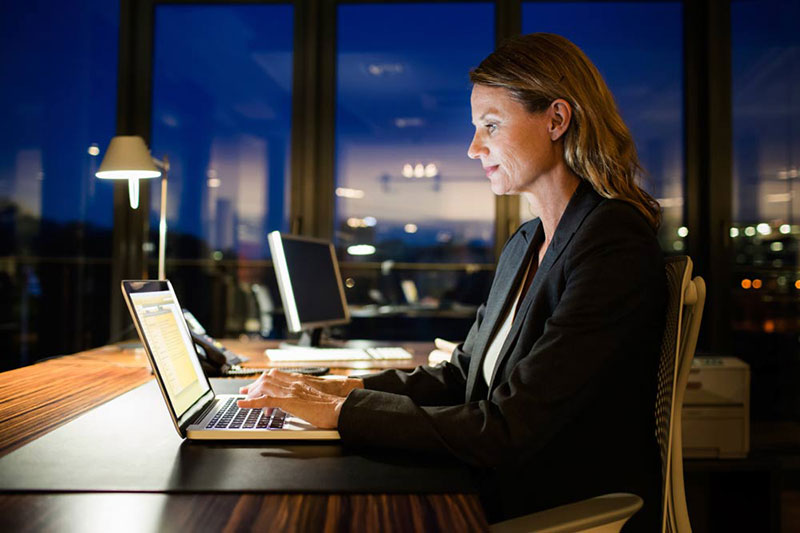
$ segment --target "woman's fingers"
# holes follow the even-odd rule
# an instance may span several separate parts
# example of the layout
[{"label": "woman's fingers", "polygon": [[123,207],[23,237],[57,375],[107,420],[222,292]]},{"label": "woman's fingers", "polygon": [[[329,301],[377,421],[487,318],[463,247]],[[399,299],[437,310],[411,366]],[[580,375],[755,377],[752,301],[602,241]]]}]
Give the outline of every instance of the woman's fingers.
[{"label": "woman's fingers", "polygon": [[435,338],[434,343],[437,349],[450,354],[454,351],[458,344],[454,342],[448,341],[444,339],[439,338]]},{"label": "woman's fingers", "polygon": [[429,354],[428,359],[429,364],[434,365],[438,364],[444,361],[448,361],[451,359],[452,353],[436,349]]},{"label": "woman's fingers", "polygon": [[275,407],[304,420],[316,426],[324,429],[337,427],[339,411],[343,400],[327,400],[319,398],[314,399],[295,397],[278,397],[262,396],[257,398],[240,400],[236,404],[241,408],[256,408]]}]

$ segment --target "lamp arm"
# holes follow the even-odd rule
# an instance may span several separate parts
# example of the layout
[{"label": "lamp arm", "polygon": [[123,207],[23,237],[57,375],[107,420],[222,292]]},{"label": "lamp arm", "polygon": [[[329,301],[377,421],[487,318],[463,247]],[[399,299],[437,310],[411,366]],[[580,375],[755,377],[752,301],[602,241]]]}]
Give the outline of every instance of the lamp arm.
[{"label": "lamp arm", "polygon": [[165,280],[165,259],[166,237],[167,226],[166,219],[167,187],[169,166],[169,162],[166,154],[162,160],[153,159],[154,164],[162,170],[161,183],[161,201],[160,210],[159,233],[158,273],[158,280]]},{"label": "lamp arm", "polygon": [[166,155],[162,159],[158,159],[152,156],[152,161],[157,168],[167,173],[170,169],[169,159]]}]

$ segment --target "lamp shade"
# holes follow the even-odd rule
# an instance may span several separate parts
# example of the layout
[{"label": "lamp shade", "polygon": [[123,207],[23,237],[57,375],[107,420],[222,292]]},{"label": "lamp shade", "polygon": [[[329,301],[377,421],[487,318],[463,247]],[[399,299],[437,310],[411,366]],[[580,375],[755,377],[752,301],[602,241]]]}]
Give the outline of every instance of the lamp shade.
[{"label": "lamp shade", "polygon": [[104,179],[142,179],[159,177],[161,173],[157,168],[143,139],[139,136],[114,136],[111,141],[105,154],[99,169],[96,173],[97,178]]}]

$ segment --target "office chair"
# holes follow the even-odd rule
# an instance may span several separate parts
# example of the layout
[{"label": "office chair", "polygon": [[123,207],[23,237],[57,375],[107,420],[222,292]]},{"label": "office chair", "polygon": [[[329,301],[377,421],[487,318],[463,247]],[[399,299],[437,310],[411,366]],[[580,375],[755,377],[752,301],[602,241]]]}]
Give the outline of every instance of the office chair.
[{"label": "office chair", "polygon": [[656,411],[656,434],[661,454],[663,487],[662,498],[662,533],[691,533],[691,528],[686,505],[684,487],[682,445],[682,425],[681,416],[684,397],[700,327],[706,294],[706,287],[703,279],[698,276],[691,280],[692,262],[688,256],[679,256],[666,259],[666,271],[669,290],[667,316],[659,366]]},{"label": "office chair", "polygon": [[[685,499],[683,474],[681,416],[684,395],[693,358],[705,301],[706,289],[702,278],[696,277],[692,280],[692,261],[688,256],[668,257],[665,261],[668,291],[665,327],[660,351],[656,407],[656,436],[661,453],[662,473],[662,533],[690,533],[691,529]],[[615,493],[576,502],[491,525],[490,529],[493,533],[534,532],[559,533],[618,533],[630,517],[642,507],[643,501],[639,496],[625,493]]]}]

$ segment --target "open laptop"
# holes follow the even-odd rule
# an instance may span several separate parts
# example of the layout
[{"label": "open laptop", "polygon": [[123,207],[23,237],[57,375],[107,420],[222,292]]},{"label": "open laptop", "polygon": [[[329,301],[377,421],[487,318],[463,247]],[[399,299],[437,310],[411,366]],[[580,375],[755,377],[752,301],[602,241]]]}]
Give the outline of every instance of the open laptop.
[{"label": "open laptop", "polygon": [[214,440],[243,439],[264,440],[281,439],[304,440],[339,440],[338,431],[321,429],[275,408],[255,409],[239,409],[235,402],[243,396],[215,394],[202,370],[193,342],[180,305],[169,281],[138,281],[122,280],[122,293],[151,364],[169,412],[177,431],[182,437],[195,440],[206,439]]}]

